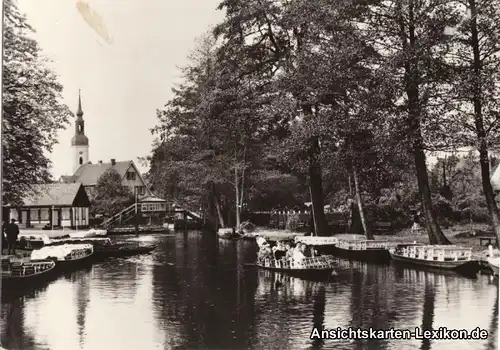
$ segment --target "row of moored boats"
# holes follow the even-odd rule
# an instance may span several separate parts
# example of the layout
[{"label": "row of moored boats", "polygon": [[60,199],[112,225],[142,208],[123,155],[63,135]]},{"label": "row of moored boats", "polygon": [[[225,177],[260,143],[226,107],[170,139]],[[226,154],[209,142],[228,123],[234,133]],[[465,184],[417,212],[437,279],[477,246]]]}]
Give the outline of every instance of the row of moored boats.
[{"label": "row of moored boats", "polygon": [[[486,263],[474,257],[472,253],[472,249],[455,245],[428,245],[420,243],[391,243],[386,241],[351,239],[342,239],[335,237],[301,236],[296,236],[294,244],[302,244],[313,248],[315,254],[300,260],[299,264],[292,259],[283,258],[277,259],[272,256],[264,260],[258,259],[254,265],[260,268],[305,277],[331,276],[334,271],[334,259],[337,257],[374,263],[388,263],[392,260],[397,263],[441,270],[453,270],[467,274],[474,274],[483,269],[489,269],[497,276],[500,256],[490,245]],[[252,235],[258,239],[259,235]]]},{"label": "row of moored boats", "polygon": [[17,289],[21,287],[28,287],[40,281],[45,281],[54,277],[58,272],[75,270],[112,257],[123,257],[149,253],[155,249],[156,245],[139,243],[131,241],[113,242],[106,234],[105,230],[92,230],[82,233],[76,233],[56,238],[50,238],[42,234],[27,234],[19,236],[17,251],[21,251],[30,256],[21,257],[10,255],[2,256],[2,289]]}]

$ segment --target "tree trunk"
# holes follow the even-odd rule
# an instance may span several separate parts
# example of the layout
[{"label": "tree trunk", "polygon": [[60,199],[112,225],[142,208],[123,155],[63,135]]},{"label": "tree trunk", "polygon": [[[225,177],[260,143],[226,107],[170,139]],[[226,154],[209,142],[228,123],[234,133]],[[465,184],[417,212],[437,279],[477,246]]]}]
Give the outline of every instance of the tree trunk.
[{"label": "tree trunk", "polygon": [[480,156],[480,165],[483,189],[489,214],[490,214],[492,227],[497,239],[500,240],[500,214],[496,202],[490,178],[490,163],[488,151],[487,137],[484,125],[482,110],[482,95],[480,78],[481,74],[481,63],[479,43],[477,23],[476,17],[477,17],[476,0],[468,0],[471,13],[471,45],[473,50],[474,66],[474,75],[473,98],[475,125],[478,142],[478,148]]},{"label": "tree trunk", "polygon": [[406,33],[406,23],[402,13],[402,4],[398,4],[400,30],[403,50],[409,58],[405,61],[405,89],[408,99],[408,117],[407,122],[412,145],[411,144],[416,167],[416,174],[418,182],[418,186],[426,222],[426,226],[429,238],[430,244],[451,244],[442,232],[438,224],[432,209],[432,202],[423,143],[423,138],[421,132],[421,112],[420,108],[418,78],[419,78],[418,63],[415,51],[416,41],[414,24],[413,5],[409,4],[408,35]]},{"label": "tree trunk", "polygon": [[370,227],[367,222],[361,193],[359,185],[359,181],[355,165],[354,166],[353,164],[352,169],[355,191],[356,200],[358,208],[362,226],[366,237],[369,240],[374,240],[374,238]]},{"label": "tree trunk", "polygon": [[245,186],[244,188],[245,182],[245,178],[246,164],[247,154],[246,149],[247,151],[246,145],[244,148],[243,165],[241,177],[241,187],[239,205],[240,203],[240,221],[241,219],[241,213],[243,209],[244,198],[244,194]]},{"label": "tree trunk", "polygon": [[220,206],[219,200],[220,199],[216,198],[215,203],[216,209],[220,227],[225,227],[224,219],[222,213]]},{"label": "tree trunk", "polygon": [[235,214],[236,218],[236,224],[235,228],[238,232],[240,228],[240,204],[239,185],[238,167],[235,163],[235,168],[234,172],[235,178],[235,204],[236,210]]},{"label": "tree trunk", "polygon": [[353,196],[353,193],[351,179],[351,174],[348,174],[348,179],[349,191],[349,195],[352,199]]},{"label": "tree trunk", "polygon": [[208,185],[208,194],[209,192],[208,199],[208,221],[211,229],[212,229],[217,232],[218,226],[218,218],[217,220],[218,214],[217,216],[216,201],[217,201],[215,193],[215,185],[212,181]]},{"label": "tree trunk", "polygon": [[[320,153],[319,140],[317,136],[311,137],[308,151],[309,163],[308,176],[309,174],[309,188],[311,197],[313,218],[315,229],[316,236],[323,236],[327,235],[327,226],[324,211],[324,203],[322,183],[322,171],[319,157]],[[307,37],[308,30],[308,26],[305,22],[301,28],[293,28],[294,35],[297,41],[297,51],[298,53],[302,52],[304,42]],[[302,105],[301,106],[307,119],[310,120],[313,113],[311,104],[301,99],[299,99]],[[301,70],[300,64],[297,71]]]},{"label": "tree trunk", "polygon": [[423,209],[423,213],[425,217],[425,222],[430,244],[451,244],[441,230],[437,222],[437,220],[432,207],[431,193],[429,185],[425,154],[420,142],[415,142],[413,152],[415,161],[418,185],[420,195]]},{"label": "tree trunk", "polygon": [[322,183],[322,175],[321,166],[318,158],[320,152],[318,138],[314,136],[311,141],[309,160],[309,184],[312,206],[312,210],[316,236],[324,236],[328,234],[327,230],[326,219],[324,212],[324,203]]}]

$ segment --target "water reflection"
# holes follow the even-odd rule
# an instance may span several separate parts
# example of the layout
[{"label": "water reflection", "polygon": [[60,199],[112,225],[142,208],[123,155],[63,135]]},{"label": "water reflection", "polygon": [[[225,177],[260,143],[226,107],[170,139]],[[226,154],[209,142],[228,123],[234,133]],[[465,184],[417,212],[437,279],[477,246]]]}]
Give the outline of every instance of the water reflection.
[{"label": "water reflection", "polygon": [[[433,287],[431,283],[426,283],[424,289],[424,300],[422,316],[422,327],[421,325],[422,330],[432,330],[433,326],[434,313],[435,301],[435,292]],[[420,348],[422,350],[429,350],[431,346],[431,340],[427,339],[423,339],[422,344]]]},{"label": "water reflection", "polygon": [[498,318],[499,310],[499,292],[497,289],[497,292],[495,302],[492,313],[490,325],[488,331],[489,335],[489,339],[488,342],[485,347],[488,350],[492,350],[497,349],[498,343],[498,328],[499,316]]},{"label": "water reflection", "polygon": [[[66,275],[50,284],[21,297],[2,297],[1,318],[1,343],[9,349],[48,349],[52,350],[85,349],[249,349],[430,349],[497,349],[496,338],[498,331],[498,281],[492,284],[487,278],[467,279],[455,274],[442,274],[390,266],[380,266],[342,260],[337,261],[337,276],[328,283],[308,281],[244,267],[244,263],[254,261],[256,250],[255,243],[246,241],[226,241],[194,232],[147,236],[159,246],[151,255],[109,261],[95,265],[90,269]],[[339,341],[310,339],[313,327],[328,329],[348,326],[367,328],[432,328],[440,327],[472,329],[478,327],[489,330],[491,337],[486,341],[465,341],[379,340]]]}]

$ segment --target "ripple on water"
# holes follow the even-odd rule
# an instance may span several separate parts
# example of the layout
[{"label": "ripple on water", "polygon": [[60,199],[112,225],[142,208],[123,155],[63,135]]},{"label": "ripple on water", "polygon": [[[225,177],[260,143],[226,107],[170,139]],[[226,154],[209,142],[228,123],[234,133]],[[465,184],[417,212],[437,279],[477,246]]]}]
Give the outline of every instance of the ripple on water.
[{"label": "ripple on water", "polygon": [[338,274],[330,283],[311,282],[253,269],[245,269],[240,266],[255,257],[255,245],[230,242],[223,243],[195,232],[185,234],[141,236],[141,240],[155,242],[158,246],[151,254],[123,259],[114,259],[94,265],[92,269],[64,276],[36,292],[19,299],[4,302],[0,309],[2,343],[9,349],[91,350],[98,349],[192,349],[196,348],[219,349],[225,348],[238,349],[374,349],[435,350],[497,349],[486,341],[468,342],[461,341],[441,342],[402,341],[356,342],[313,341],[309,337],[314,326],[330,328],[356,326],[364,327],[409,328],[423,325],[472,328],[478,326],[497,334],[498,319],[493,317],[498,297],[498,286],[484,279],[470,280],[454,275],[443,275],[387,266],[379,266],[338,260]]}]

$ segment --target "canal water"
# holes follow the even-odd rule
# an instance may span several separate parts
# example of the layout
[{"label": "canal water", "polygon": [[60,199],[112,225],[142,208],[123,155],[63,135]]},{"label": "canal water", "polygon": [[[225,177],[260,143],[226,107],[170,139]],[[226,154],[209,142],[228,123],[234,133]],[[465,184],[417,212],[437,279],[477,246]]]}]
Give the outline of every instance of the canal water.
[{"label": "canal water", "polygon": [[[417,349],[427,350],[497,349],[498,325],[498,283],[486,276],[470,279],[453,274],[440,274],[388,266],[378,266],[339,260],[338,273],[329,283],[310,282],[244,267],[242,263],[254,261],[256,244],[248,241],[221,241],[197,232],[144,236],[140,240],[158,243],[158,248],[150,255],[109,261],[95,265],[90,269],[68,274],[23,297],[3,296],[1,310],[1,344],[6,349],[75,350],[231,349]],[[411,329],[415,327],[434,328],[472,329],[479,327],[489,332],[488,340],[379,340],[341,341],[309,339],[314,326],[327,328],[346,327]]]}]

